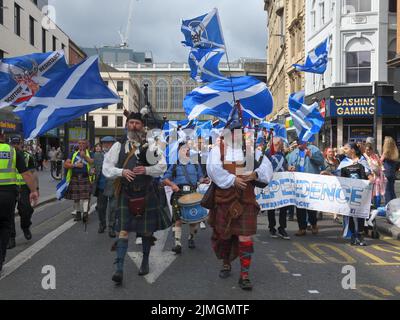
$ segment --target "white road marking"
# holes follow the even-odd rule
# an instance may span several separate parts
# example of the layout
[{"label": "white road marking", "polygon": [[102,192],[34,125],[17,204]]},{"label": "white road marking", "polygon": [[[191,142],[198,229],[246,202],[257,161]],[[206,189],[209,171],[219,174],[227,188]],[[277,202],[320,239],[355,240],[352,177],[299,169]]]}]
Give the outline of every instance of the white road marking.
[{"label": "white road marking", "polygon": [[[31,246],[13,258],[13,259],[3,266],[3,270],[1,275],[0,280],[4,279],[32,258],[36,254],[46,247],[49,244],[63,233],[72,227],[78,222],[71,220],[69,220],[59,227],[42,238],[36,242]],[[91,206],[89,214],[91,214],[97,204]]]},{"label": "white road marking", "polygon": [[295,277],[301,277],[303,275],[299,274],[291,274]]},{"label": "white road marking", "polygon": [[319,291],[317,290],[309,290],[307,291],[311,294],[319,294]]}]

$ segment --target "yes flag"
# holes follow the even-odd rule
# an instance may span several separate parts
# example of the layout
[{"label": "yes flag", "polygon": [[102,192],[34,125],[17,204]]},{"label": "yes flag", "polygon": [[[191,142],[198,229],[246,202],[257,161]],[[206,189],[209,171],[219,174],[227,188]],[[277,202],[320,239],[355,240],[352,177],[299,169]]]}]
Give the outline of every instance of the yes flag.
[{"label": "yes flag", "polygon": [[210,13],[188,20],[183,20],[182,23],[181,30],[185,37],[185,41],[181,42],[185,45],[194,48],[201,48],[206,49],[217,48],[221,48],[225,49],[225,45],[219,18],[218,11],[215,7]]},{"label": "yes flag", "polygon": [[227,122],[234,104],[232,91],[234,90],[235,98],[241,102],[243,114],[243,120],[247,120],[253,118],[261,120],[271,113],[273,108],[273,100],[270,92],[264,83],[251,76],[244,76],[240,77],[233,77],[232,80],[218,80],[196,89],[187,95],[183,102],[184,108],[189,120],[192,120],[203,114],[212,115]]},{"label": "yes flag", "polygon": [[311,142],[315,140],[315,134],[319,133],[320,130],[324,123],[324,120],[321,115],[318,109],[318,104],[317,102],[311,105],[304,104],[304,98],[305,94],[303,90],[299,92],[293,93],[289,96],[289,111],[293,121],[298,136],[301,141],[306,142]]},{"label": "yes flag", "polygon": [[208,49],[194,48],[190,50],[189,59],[189,64],[191,71],[191,77],[195,80],[200,83],[205,82],[210,82],[223,79],[227,79],[219,71],[219,63],[225,52],[223,49]]},{"label": "yes flag", "polygon": [[47,84],[51,80],[68,70],[63,51],[56,51],[56,52],[33,54],[17,57],[4,59],[0,60],[0,109],[12,105],[17,105],[28,100],[38,92],[40,88]]},{"label": "yes flag", "polygon": [[60,76],[54,79],[40,89],[32,99],[14,110],[14,111],[22,120],[24,134],[24,138],[29,140],[42,135],[48,131],[91,111],[111,104],[115,104],[121,101],[120,97],[105,86],[99,72],[98,60],[98,56],[93,56],[69,69]]},{"label": "yes flag", "polygon": [[311,73],[322,74],[326,72],[328,61],[328,39],[327,39],[316,48],[308,54],[305,65],[294,64],[293,66],[299,71],[307,72]]}]

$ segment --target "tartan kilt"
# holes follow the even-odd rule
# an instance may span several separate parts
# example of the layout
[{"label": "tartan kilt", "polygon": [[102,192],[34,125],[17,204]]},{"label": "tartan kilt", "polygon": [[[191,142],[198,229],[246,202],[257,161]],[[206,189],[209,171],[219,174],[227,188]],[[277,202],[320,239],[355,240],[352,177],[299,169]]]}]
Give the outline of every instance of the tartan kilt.
[{"label": "tartan kilt", "polygon": [[218,238],[225,240],[231,239],[232,236],[250,236],[256,234],[257,230],[257,216],[260,210],[258,206],[254,204],[243,204],[244,211],[238,219],[234,219],[229,223],[228,210],[231,204],[230,202],[225,204],[217,204],[215,209],[211,209],[209,215],[208,222],[214,230],[214,236],[218,234]]},{"label": "tartan kilt", "polygon": [[121,194],[118,199],[118,203],[116,213],[116,228],[118,232],[122,231],[135,232],[139,235],[147,234],[166,229],[172,225],[168,207],[163,207],[160,203],[160,201],[154,191],[152,192],[147,192],[145,199],[146,206],[144,215],[141,217],[135,217],[129,212],[128,205],[128,197],[122,193]]},{"label": "tartan kilt", "polygon": [[85,200],[90,199],[91,195],[92,188],[92,184],[90,182],[89,177],[85,177],[80,175],[78,176],[72,176],[67,190],[64,198],[70,200]]}]

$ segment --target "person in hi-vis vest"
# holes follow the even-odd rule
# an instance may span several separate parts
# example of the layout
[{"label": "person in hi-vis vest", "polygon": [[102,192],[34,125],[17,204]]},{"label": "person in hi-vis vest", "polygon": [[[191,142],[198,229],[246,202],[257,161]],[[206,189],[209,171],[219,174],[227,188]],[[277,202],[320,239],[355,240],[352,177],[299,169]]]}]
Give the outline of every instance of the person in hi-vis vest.
[{"label": "person in hi-vis vest", "polygon": [[[74,208],[76,212],[75,221],[83,220],[85,224],[88,220],[89,205],[92,189],[93,176],[91,174],[91,168],[94,163],[93,156],[88,149],[88,145],[86,140],[81,140],[77,143],[79,147],[78,151],[72,153],[66,161],[64,167],[68,170],[66,179],[68,184],[68,188],[65,195],[65,199],[72,200],[74,201]],[[83,211],[83,217],[81,214]]]},{"label": "person in hi-vis vest", "polygon": [[[26,240],[31,240],[32,236],[30,229],[30,227],[32,224],[31,220],[34,210],[30,203],[29,198],[30,191],[26,183],[21,174],[17,173],[17,190],[18,188],[17,205],[18,213],[20,217],[20,225],[23,232]],[[15,149],[23,154],[26,168],[31,172],[35,179],[37,185],[39,188],[39,183],[34,159],[32,155],[28,152],[24,150],[24,141],[19,136],[11,137],[11,144]],[[16,245],[16,233],[15,220],[12,220],[12,229],[7,249],[13,249]]]},{"label": "person in hi-vis vest", "polygon": [[0,128],[0,209],[0,273],[5,260],[7,247],[8,244],[12,226],[12,221],[15,217],[15,209],[17,194],[17,172],[19,172],[25,181],[30,190],[29,199],[33,206],[37,205],[39,194],[36,182],[31,172],[27,170],[24,159],[23,154],[8,144],[6,144],[4,131]]}]

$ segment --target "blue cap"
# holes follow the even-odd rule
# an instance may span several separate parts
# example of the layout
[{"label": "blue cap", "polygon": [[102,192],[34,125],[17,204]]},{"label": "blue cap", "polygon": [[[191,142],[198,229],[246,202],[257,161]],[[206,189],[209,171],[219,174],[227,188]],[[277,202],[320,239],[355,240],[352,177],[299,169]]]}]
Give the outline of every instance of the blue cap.
[{"label": "blue cap", "polygon": [[104,137],[99,141],[104,142],[116,142],[115,138],[111,136],[107,136],[105,137]]}]

